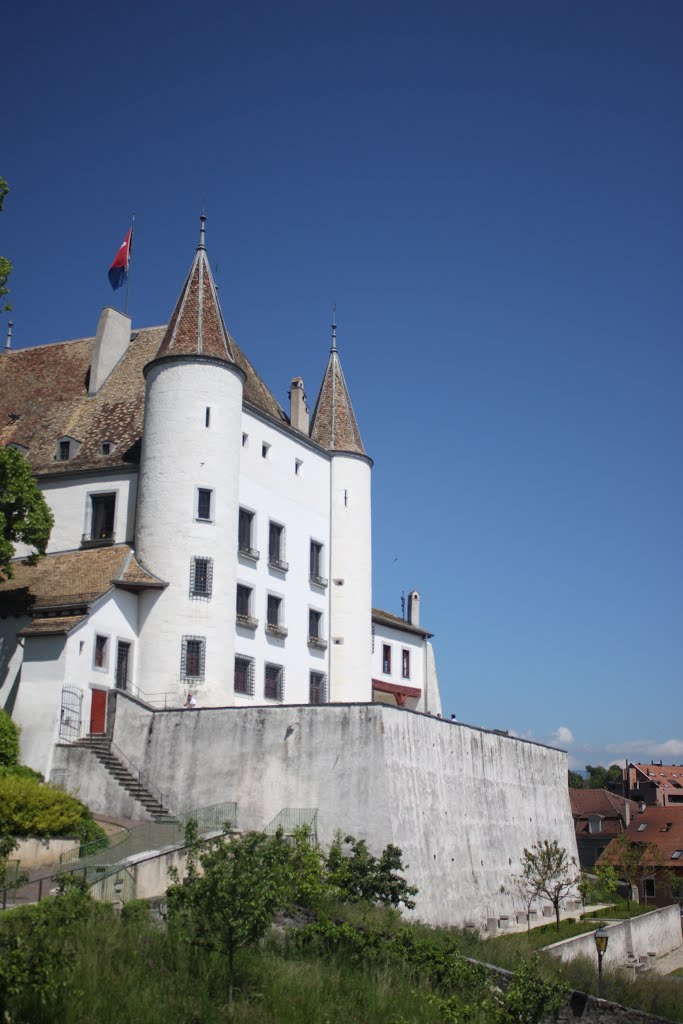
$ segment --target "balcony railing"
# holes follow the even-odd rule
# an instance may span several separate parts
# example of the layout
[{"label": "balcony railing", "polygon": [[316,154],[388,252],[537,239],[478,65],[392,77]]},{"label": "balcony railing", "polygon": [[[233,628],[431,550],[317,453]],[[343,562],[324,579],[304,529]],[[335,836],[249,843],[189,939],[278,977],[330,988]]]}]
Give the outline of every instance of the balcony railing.
[{"label": "balcony railing", "polygon": [[267,634],[280,638],[286,638],[288,635],[288,629],[278,624],[267,623],[265,628]]},{"label": "balcony railing", "polygon": [[321,650],[326,650],[328,646],[327,641],[321,637],[317,636],[308,636],[308,646]]},{"label": "balcony railing", "polygon": [[287,572],[289,568],[289,563],[279,557],[269,556],[268,563],[270,567],[283,572]]},{"label": "balcony railing", "polygon": [[317,586],[324,588],[328,586],[328,579],[319,575],[314,573],[310,573],[309,579],[311,583]]},{"label": "balcony railing", "polygon": [[260,552],[257,550],[245,545],[239,544],[238,549],[239,555],[255,562],[259,560]]},{"label": "balcony railing", "polygon": [[249,615],[246,615],[238,613],[236,617],[236,621],[237,625],[247,629],[254,630],[258,627],[258,619]]},{"label": "balcony railing", "polygon": [[112,545],[114,542],[114,530],[104,530],[93,533],[87,533],[82,535],[82,547],[95,547]]}]

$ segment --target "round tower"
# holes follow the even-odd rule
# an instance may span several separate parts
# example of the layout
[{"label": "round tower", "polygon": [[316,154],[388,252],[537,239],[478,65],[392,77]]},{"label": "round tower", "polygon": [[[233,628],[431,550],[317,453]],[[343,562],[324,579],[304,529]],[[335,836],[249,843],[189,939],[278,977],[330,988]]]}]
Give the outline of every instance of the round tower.
[{"label": "round tower", "polygon": [[335,322],[332,327],[332,348],[313,417],[311,437],[330,451],[330,677],[329,698],[331,702],[368,702],[372,700],[372,632],[371,470],[373,463],[365,452],[337,351]]},{"label": "round tower", "polygon": [[193,692],[200,707],[232,704],[240,445],[244,373],[234,362],[234,351],[223,321],[205,249],[203,216],[197,253],[156,357],[145,367],[146,397],[136,523],[136,552],[141,562],[169,585],[160,595],[141,595],[137,679],[141,692],[173,694],[182,702],[185,692]]}]

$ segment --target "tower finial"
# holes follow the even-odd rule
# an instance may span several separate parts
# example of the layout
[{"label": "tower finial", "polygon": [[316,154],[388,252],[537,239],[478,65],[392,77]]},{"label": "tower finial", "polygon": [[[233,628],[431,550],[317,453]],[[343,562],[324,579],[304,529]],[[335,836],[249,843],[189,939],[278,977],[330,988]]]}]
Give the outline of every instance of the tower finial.
[{"label": "tower finial", "polygon": [[332,338],[331,351],[336,351],[337,349],[336,328],[337,330],[336,313],[336,302],[333,306]]},{"label": "tower finial", "polygon": [[8,321],[5,349],[6,354],[11,350],[12,331],[13,325],[13,321]]},{"label": "tower finial", "polygon": [[200,216],[200,239],[199,241],[198,250],[205,250],[205,223],[207,218],[203,212]]}]

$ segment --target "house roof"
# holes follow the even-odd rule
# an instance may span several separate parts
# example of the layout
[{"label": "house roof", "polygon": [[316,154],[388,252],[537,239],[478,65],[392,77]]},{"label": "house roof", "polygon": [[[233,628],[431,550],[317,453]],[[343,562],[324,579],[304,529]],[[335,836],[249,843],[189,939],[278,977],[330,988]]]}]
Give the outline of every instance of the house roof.
[{"label": "house roof", "polygon": [[18,561],[12,562],[15,577],[0,584],[0,616],[34,614],[34,620],[41,618],[41,610],[61,610],[67,614],[83,614],[84,608],[115,586],[137,590],[145,588],[159,589],[165,586],[164,582],[146,570],[137,560],[129,545],[114,546],[50,554],[41,559],[33,566]]},{"label": "house roof", "polygon": [[654,785],[662,788],[683,789],[683,765],[672,765],[648,764],[634,763],[630,762],[628,767],[635,770],[642,779]]},{"label": "house roof", "polygon": [[366,455],[342,369],[336,346],[336,324],[333,328],[332,348],[312,417],[310,433],[311,439],[331,451],[345,451],[362,455]]},{"label": "house roof", "polygon": [[[660,807],[650,806],[634,817],[625,832],[633,842],[653,842],[658,848],[662,868],[683,868],[683,852],[679,858],[673,859],[672,854],[679,850],[683,851],[683,806],[679,807]],[[617,851],[611,842],[599,859],[612,863],[618,863]]]},{"label": "house roof", "polygon": [[[603,819],[601,833],[606,834],[620,834],[624,829],[622,816],[623,812],[624,798],[616,795],[604,789],[581,789],[569,788],[569,792],[572,814],[576,821],[576,833],[580,834],[588,831],[588,816],[598,815]],[[638,805],[635,801],[627,800],[631,817],[638,813]]]},{"label": "house roof", "polygon": [[33,636],[66,635],[87,618],[87,615],[77,615],[75,616],[55,616],[35,618],[18,632],[19,637]]},{"label": "house roof", "polygon": [[391,613],[373,607],[372,612],[372,621],[389,627],[426,638],[431,638],[433,634]]},{"label": "house roof", "polygon": [[186,280],[156,356],[185,355],[210,357],[235,364],[234,344],[225,327],[204,244],[204,226],[205,218],[202,214],[201,223],[200,242]]}]

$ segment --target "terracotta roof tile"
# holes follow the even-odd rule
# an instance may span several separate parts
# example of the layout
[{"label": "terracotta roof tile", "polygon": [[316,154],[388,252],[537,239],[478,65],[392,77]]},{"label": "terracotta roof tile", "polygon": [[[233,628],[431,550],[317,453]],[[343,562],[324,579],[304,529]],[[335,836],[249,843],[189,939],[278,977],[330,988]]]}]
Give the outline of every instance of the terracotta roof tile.
[{"label": "terracotta roof tile", "polygon": [[[569,794],[573,816],[583,817],[593,814],[599,814],[607,818],[621,818],[625,798],[612,793],[605,789],[587,789],[569,788]],[[638,803],[629,799],[631,817],[638,812]]]},{"label": "terracotta roof tile", "polygon": [[[648,807],[644,812],[636,814],[625,833],[635,842],[653,842],[658,848],[664,867],[683,867],[683,854],[678,859],[672,859],[672,854],[677,850],[683,851],[683,805],[679,807]],[[610,843],[600,859],[601,862],[617,863],[614,849]],[[643,825],[647,827],[641,831],[639,827]]]},{"label": "terracotta roof tile", "polygon": [[88,617],[84,615],[78,615],[74,616],[58,616],[39,618],[35,618],[18,632],[18,636],[59,635],[68,633]]},{"label": "terracotta roof tile", "polygon": [[330,450],[347,451],[366,455],[356,420],[337,350],[332,348],[312,418],[310,435],[313,440]]}]

